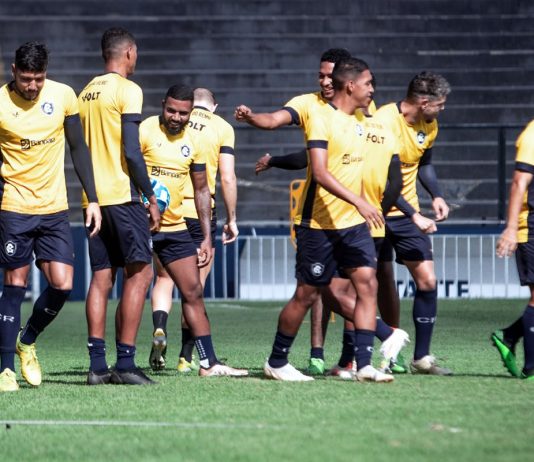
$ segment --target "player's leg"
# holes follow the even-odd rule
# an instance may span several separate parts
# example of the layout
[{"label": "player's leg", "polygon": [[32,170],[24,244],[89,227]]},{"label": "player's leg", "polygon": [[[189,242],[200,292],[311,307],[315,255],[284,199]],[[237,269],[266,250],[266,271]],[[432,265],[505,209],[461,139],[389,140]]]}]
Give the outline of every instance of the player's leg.
[{"label": "player's leg", "polygon": [[311,341],[310,357],[307,372],[312,375],[322,375],[324,372],[324,336],[323,334],[326,330],[323,323],[324,318],[323,313],[324,305],[321,297],[319,297],[311,307],[310,314],[310,343]]},{"label": "player's leg", "polygon": [[530,380],[534,380],[534,283],[529,284],[530,296],[529,302],[522,315],[523,333],[524,357],[524,366],[521,375],[522,378]]},{"label": "player's leg", "polygon": [[17,340],[21,321],[21,305],[24,299],[26,292],[26,283],[29,272],[29,264],[21,268],[12,269],[4,268],[4,283],[1,297],[0,298],[0,392],[5,391],[16,391],[19,387],[16,380],[15,367],[15,356]]},{"label": "player's leg", "polygon": [[415,341],[414,356],[411,367],[413,373],[418,373],[434,375],[451,375],[452,373],[449,369],[441,367],[436,363],[435,359],[430,353],[430,348],[433,330],[437,315],[437,285],[433,261],[429,260],[421,261],[404,261],[416,285],[416,290],[413,305],[413,319],[415,327]]},{"label": "player's leg", "polygon": [[156,272],[156,279],[152,289],[151,300],[153,328],[152,341],[152,345],[149,357],[149,364],[153,371],[165,369],[166,363],[167,337],[167,326],[168,316],[172,307],[172,298],[174,287],[174,282],[161,263],[156,255],[154,257],[154,265]]},{"label": "player's leg", "polygon": [[168,273],[178,288],[181,294],[183,315],[192,333],[199,355],[201,368],[199,372],[200,376],[216,376],[220,375],[235,376],[249,375],[246,370],[238,370],[222,364],[218,361],[212,341],[211,330],[203,299],[203,289],[200,279],[197,250],[188,231],[184,230],[171,233],[158,233],[154,238],[154,248]]}]

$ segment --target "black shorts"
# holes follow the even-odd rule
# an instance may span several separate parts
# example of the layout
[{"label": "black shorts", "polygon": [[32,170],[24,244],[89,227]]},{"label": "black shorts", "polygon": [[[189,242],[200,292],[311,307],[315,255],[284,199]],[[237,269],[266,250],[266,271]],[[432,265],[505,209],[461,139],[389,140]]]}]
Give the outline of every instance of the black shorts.
[{"label": "black shorts", "polygon": [[29,265],[33,260],[33,252],[38,264],[42,261],[51,261],[74,265],[74,246],[67,211],[63,211],[51,214],[39,215],[24,214],[7,211],[0,211],[0,240],[1,244],[0,259],[0,268],[15,269]]},{"label": "black shorts", "polygon": [[429,236],[421,231],[412,221],[409,217],[401,216],[403,217],[396,217],[386,218],[386,236],[379,255],[380,261],[393,261],[393,249],[395,250],[396,258],[396,262],[401,264],[405,261],[433,261],[432,245]]},{"label": "black shorts", "polygon": [[534,284],[534,242],[529,240],[528,242],[518,244],[516,252],[516,262],[520,283],[523,286],[530,285]]},{"label": "black shorts", "polygon": [[182,231],[168,232],[158,232],[152,236],[154,252],[158,257],[163,265],[165,266],[176,260],[186,258],[197,254],[197,247],[193,241],[191,236],[187,229]]},{"label": "black shorts", "polygon": [[341,230],[325,230],[315,229],[299,226],[295,226],[297,240],[296,273],[297,280],[313,286],[321,286],[328,285],[338,269],[345,269],[361,267],[369,267],[376,268],[376,254],[374,244],[369,232],[367,225],[364,223],[353,227]]},{"label": "black shorts", "polygon": [[89,243],[89,251],[91,267],[93,271],[114,267],[123,267],[127,264],[139,262],[152,263],[152,243],[146,209],[140,202],[131,202],[124,204],[105,206],[101,207],[102,219],[102,227],[97,236],[88,239]]},{"label": "black shorts", "polygon": [[[373,237],[374,247],[375,245],[375,251],[377,256],[380,254],[383,242],[384,242],[384,238],[382,237]],[[346,273],[342,268],[337,268],[335,272],[332,277],[335,278],[339,278],[348,279],[349,277]]]},{"label": "black shorts", "polygon": [[[204,238],[200,224],[200,220],[197,218],[191,218],[185,217],[186,224],[189,232],[196,246],[199,247]],[[215,209],[212,209],[211,228],[211,236],[212,246],[215,247],[216,232],[217,226],[217,220],[216,213]]]}]

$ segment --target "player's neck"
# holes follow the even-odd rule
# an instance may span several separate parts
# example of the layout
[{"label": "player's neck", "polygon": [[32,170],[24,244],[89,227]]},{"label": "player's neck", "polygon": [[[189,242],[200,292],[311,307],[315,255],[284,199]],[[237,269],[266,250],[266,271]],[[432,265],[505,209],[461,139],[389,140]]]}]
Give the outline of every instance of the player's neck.
[{"label": "player's neck", "polygon": [[332,98],[331,102],[337,109],[349,115],[353,115],[356,109],[360,107],[349,95],[343,94],[337,94]]},{"label": "player's neck", "polygon": [[403,100],[400,105],[400,108],[403,116],[408,124],[413,125],[420,122],[421,118],[418,106],[411,104],[409,101]]},{"label": "player's neck", "polygon": [[111,61],[105,64],[105,73],[116,73],[120,75],[125,78],[128,78],[129,75],[127,71],[127,66],[119,62],[113,61]]}]

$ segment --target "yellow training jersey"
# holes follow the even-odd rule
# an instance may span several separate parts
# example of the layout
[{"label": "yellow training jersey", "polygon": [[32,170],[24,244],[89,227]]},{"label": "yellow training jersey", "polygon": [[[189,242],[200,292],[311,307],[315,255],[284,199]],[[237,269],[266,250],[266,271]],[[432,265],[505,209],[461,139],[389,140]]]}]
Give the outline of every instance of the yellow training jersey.
[{"label": "yellow training jersey", "polygon": [[158,180],[166,186],[170,193],[170,203],[168,209],[161,215],[161,232],[167,232],[183,230],[187,229],[182,209],[185,188],[185,184],[189,177],[190,169],[205,168],[206,158],[204,152],[196,148],[198,145],[189,127],[176,135],[169,134],[161,123],[159,116],[151,116],[140,124],[140,146],[146,163],[149,176]]},{"label": "yellow training jersey", "polygon": [[[334,109],[327,100],[322,97],[320,92],[305,94],[293,98],[284,105],[283,109],[287,110],[290,113],[292,120],[291,124],[300,126],[304,132],[306,139],[308,139],[308,122],[311,116],[315,116],[321,113],[329,114]],[[363,123],[366,117],[361,109],[356,109],[355,114],[358,120]],[[376,110],[376,106],[373,100],[368,108],[368,112],[373,115]]]},{"label": "yellow training jersey", "polygon": [[[531,121],[517,139],[516,146],[517,150],[516,155],[516,162],[515,169],[534,174],[534,121]],[[534,206],[534,180],[530,184],[524,196],[521,210],[519,215],[518,232],[517,238],[519,243],[524,243],[528,241],[529,231],[529,221],[532,221],[532,214],[530,211]]]},{"label": "yellow training jersey", "polygon": [[[215,195],[216,177],[218,172],[219,158],[220,154],[234,155],[235,136],[233,127],[221,117],[202,107],[196,106],[192,111],[189,123],[189,129],[191,136],[193,136],[206,155],[206,170],[209,189],[212,196],[212,207],[216,207],[214,199]],[[184,187],[184,195],[183,208],[184,216],[191,218],[198,218],[194,202],[194,195],[193,186],[190,178],[188,178]]]},{"label": "yellow training jersey", "polygon": [[[364,134],[365,142],[364,151],[363,186],[366,200],[380,211],[385,188],[387,183],[389,167],[393,156],[396,154],[395,149],[396,144],[392,132],[380,121],[372,117],[367,117],[364,123]],[[385,226],[378,228],[373,227],[370,229],[372,237],[385,237]]]},{"label": "yellow training jersey", "polygon": [[64,169],[65,146],[64,121],[66,117],[78,113],[78,105],[75,93],[69,86],[47,79],[37,98],[31,102],[16,94],[12,84],[7,84],[0,88],[0,147],[2,158],[0,173],[0,178],[2,193],[0,193],[1,210],[38,215],[54,213],[68,209],[68,205]]},{"label": "yellow training jersey", "polygon": [[[400,103],[391,103],[379,108],[374,117],[385,124],[394,134],[397,145],[396,149],[400,158],[403,183],[403,187],[401,193],[405,200],[413,206],[415,210],[419,211],[419,204],[416,187],[417,176],[420,160],[426,150],[432,147],[439,131],[436,119],[429,123],[421,121],[414,125],[409,125],[406,121],[400,110]],[[400,216],[404,214],[394,206],[388,214],[388,216]]]},{"label": "yellow training jersey", "polygon": [[[80,115],[84,131],[85,139],[90,150],[95,177],[96,190],[100,206],[114,205],[139,200],[139,195],[135,187],[131,182],[123,151],[121,129],[123,116],[131,120],[140,122],[143,99],[142,90],[138,85],[116,73],[108,73],[103,75],[96,76],[82,91],[79,96]],[[88,203],[87,198],[84,192],[82,202],[84,208]]]},{"label": "yellow training jersey", "polygon": [[[329,113],[310,117],[307,131],[308,139],[308,149],[316,147],[328,150],[328,171],[344,186],[357,195],[361,195],[364,159],[363,148],[365,140],[363,130],[355,115],[349,115],[339,110],[333,110]],[[360,224],[365,221],[354,206],[332,194],[317,184],[312,176],[311,161],[307,169],[307,177],[295,220],[295,224],[317,229],[344,229]]]}]

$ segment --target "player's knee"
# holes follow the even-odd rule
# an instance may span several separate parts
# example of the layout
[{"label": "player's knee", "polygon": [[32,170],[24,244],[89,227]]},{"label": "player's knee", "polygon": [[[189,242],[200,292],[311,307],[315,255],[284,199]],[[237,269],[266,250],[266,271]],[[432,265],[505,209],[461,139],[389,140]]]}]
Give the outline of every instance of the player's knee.
[{"label": "player's knee", "polygon": [[184,303],[188,303],[193,304],[197,302],[202,299],[203,294],[202,285],[199,283],[187,288],[181,288],[180,293]]},{"label": "player's knee", "polygon": [[425,291],[431,291],[435,289],[436,289],[437,283],[436,278],[434,274],[426,274],[416,280],[416,285],[418,290]]},{"label": "player's knee", "polygon": [[73,278],[68,275],[57,275],[50,278],[49,285],[53,288],[57,290],[66,291],[71,291],[73,287]]}]

